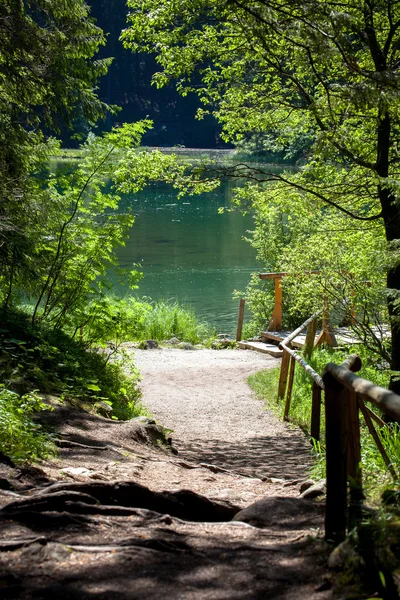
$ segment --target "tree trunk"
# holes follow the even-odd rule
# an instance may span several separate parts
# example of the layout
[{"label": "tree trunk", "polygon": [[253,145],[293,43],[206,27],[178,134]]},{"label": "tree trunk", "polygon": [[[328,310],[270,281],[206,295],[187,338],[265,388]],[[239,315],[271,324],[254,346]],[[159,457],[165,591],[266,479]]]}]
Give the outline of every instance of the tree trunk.
[{"label": "tree trunk", "polygon": [[[391,369],[400,373],[400,324],[399,307],[397,303],[400,299],[400,265],[395,265],[389,269],[387,275],[387,300],[391,331]],[[382,202],[384,226],[388,243],[400,240],[400,212],[398,208],[394,197],[389,190],[380,190],[381,199],[386,195],[386,201]],[[392,375],[390,385],[390,389],[400,395],[400,376]]]},{"label": "tree trunk", "polygon": [[[399,311],[396,307],[396,300],[400,299],[400,265],[396,265],[388,269],[387,278],[387,286],[388,294],[387,298],[391,332],[391,370],[400,372],[400,342]],[[400,213],[395,196],[391,190],[384,186],[378,185],[378,193],[382,209],[382,214],[386,235],[387,242],[390,243],[396,240],[400,240]],[[377,154],[376,171],[379,176],[383,178],[387,178],[389,173],[390,152],[391,138],[391,123],[389,114],[387,112],[380,117],[377,133]],[[395,375],[391,377],[390,387],[395,393],[400,394],[400,379]]]}]

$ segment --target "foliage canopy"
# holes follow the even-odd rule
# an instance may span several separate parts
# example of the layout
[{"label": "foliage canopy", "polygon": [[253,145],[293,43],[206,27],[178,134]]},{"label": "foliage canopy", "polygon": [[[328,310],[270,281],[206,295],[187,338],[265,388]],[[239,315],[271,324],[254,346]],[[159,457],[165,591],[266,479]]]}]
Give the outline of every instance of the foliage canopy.
[{"label": "foliage canopy", "polygon": [[[159,1],[156,8],[150,0],[128,0],[130,26],[123,34],[124,43],[135,50],[146,48],[149,52],[156,52],[162,71],[154,76],[155,83],[161,86],[174,78],[183,94],[193,91],[199,94],[207,110],[213,111],[222,124],[226,141],[238,141],[249,133],[266,135],[272,149],[286,149],[289,153],[301,136],[311,140],[306,163],[298,172],[278,175],[262,168],[250,168],[246,165],[235,169],[235,174],[270,184],[265,195],[267,201],[287,193],[295,195],[309,205],[316,214],[332,209],[345,216],[354,224],[377,222],[382,227],[391,248],[396,247],[400,236],[399,185],[397,175],[399,159],[397,141],[400,124],[400,5],[394,0],[379,3],[374,0],[264,0],[253,2],[246,0],[184,0],[180,2]],[[392,368],[400,371],[400,335],[396,314],[400,285],[400,268],[395,255],[387,271],[388,306],[392,324]],[[385,268],[383,259],[380,267],[384,276]]]}]

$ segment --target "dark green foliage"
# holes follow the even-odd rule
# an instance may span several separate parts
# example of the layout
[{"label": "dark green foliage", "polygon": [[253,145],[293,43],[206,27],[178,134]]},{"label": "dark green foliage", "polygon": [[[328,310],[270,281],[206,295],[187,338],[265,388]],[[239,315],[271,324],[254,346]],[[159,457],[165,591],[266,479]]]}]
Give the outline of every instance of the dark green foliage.
[{"label": "dark green foliage", "polygon": [[74,114],[81,113],[87,122],[93,123],[106,112],[107,106],[97,98],[94,88],[98,77],[106,73],[110,60],[94,60],[95,53],[105,40],[103,33],[89,16],[89,9],[83,0],[4,0],[0,6],[0,266],[2,274],[12,288],[15,277],[22,274],[28,282],[35,277],[34,260],[36,237],[48,209],[37,176],[55,145],[45,141],[44,133],[59,130],[61,124],[70,125]]},{"label": "dark green foliage", "polygon": [[144,135],[143,144],[150,146],[170,146],[181,145],[198,148],[212,148],[224,145],[220,137],[220,128],[216,120],[211,116],[204,121],[195,120],[196,110],[202,105],[194,93],[183,99],[172,84],[161,89],[151,84],[153,75],[158,69],[155,57],[142,52],[135,54],[124,48],[119,40],[122,31],[126,26],[126,19],[128,11],[126,0],[87,0],[98,26],[102,28],[107,36],[106,45],[100,49],[100,56],[113,56],[113,61],[106,76],[100,80],[98,94],[103,101],[118,105],[121,110],[116,114],[108,115],[106,123],[100,123],[100,128],[110,129],[111,125],[123,122],[131,122],[140,119],[151,118],[155,126]]},{"label": "dark green foliage", "polygon": [[19,311],[2,313],[2,326],[0,334],[0,380],[10,389],[22,394],[37,390],[42,393],[54,394],[92,404],[101,399],[111,403],[114,416],[123,419],[130,418],[140,413],[141,409],[139,404],[140,392],[137,386],[139,379],[138,374],[131,362],[125,359],[124,368],[129,367],[129,375],[124,372],[123,365],[118,361],[110,362],[106,353],[100,353],[78,340],[74,340],[61,330],[55,330],[45,324],[32,326],[29,315]]}]

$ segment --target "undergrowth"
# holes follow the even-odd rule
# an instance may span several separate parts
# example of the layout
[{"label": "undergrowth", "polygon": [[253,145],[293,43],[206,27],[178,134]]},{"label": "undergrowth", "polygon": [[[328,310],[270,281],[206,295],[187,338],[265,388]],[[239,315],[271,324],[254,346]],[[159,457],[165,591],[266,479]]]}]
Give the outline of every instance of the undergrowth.
[{"label": "undergrowth", "polygon": [[139,341],[151,339],[160,342],[174,338],[193,344],[208,344],[215,339],[216,332],[211,326],[199,320],[192,308],[180,305],[175,301],[165,301],[153,302],[148,299],[139,299],[132,297],[121,299],[110,296],[106,296],[91,303],[85,310],[85,323],[82,330],[84,339],[93,344],[111,341],[116,344],[128,341]]},{"label": "undergrowth", "polygon": [[63,331],[49,328],[44,325],[32,327],[28,314],[14,311],[2,315],[2,327],[0,331],[0,380],[7,389],[23,395],[35,390],[43,394],[54,394],[66,399],[74,399],[92,405],[99,401],[105,401],[112,407],[114,416],[119,419],[128,419],[143,413],[140,404],[140,391],[138,387],[139,375],[134,366],[125,355],[124,361],[117,360],[109,361],[107,354],[99,352],[80,340],[73,339]]},{"label": "undergrowth", "polygon": [[2,386],[0,401],[0,450],[17,460],[37,460],[45,457],[53,451],[50,438],[35,420],[35,414],[46,408],[38,394],[50,394],[85,407],[96,409],[102,401],[112,407],[112,417],[118,419],[129,419],[145,413],[140,403],[139,375],[130,356],[120,345],[125,341],[139,341],[147,339],[167,340],[173,337],[193,344],[206,343],[215,337],[215,332],[206,324],[199,322],[192,310],[181,306],[174,302],[145,302],[134,298],[116,299],[111,296],[103,296],[89,304],[82,315],[76,314],[66,325],[65,329],[55,329],[49,324],[44,323],[32,325],[30,306],[24,310],[11,310],[0,314],[2,325],[0,329],[0,381]]},{"label": "undergrowth", "polygon": [[[361,445],[363,476],[365,490],[371,499],[376,499],[385,487],[398,485],[393,480],[374,441],[361,417]],[[306,435],[310,436],[312,384],[312,380],[303,369],[296,365],[289,416],[290,421],[302,428]],[[255,373],[248,378],[249,385],[256,392],[257,396],[266,401],[269,407],[282,415],[284,405],[283,401],[277,401],[280,367]],[[380,428],[376,427],[389,458],[396,471],[400,473],[400,427],[394,424]],[[354,351],[362,357],[363,366],[358,375],[382,387],[388,387],[390,374],[378,364],[371,362],[363,349],[357,347]],[[322,408],[321,413],[321,443],[312,440],[313,452],[315,459],[310,475],[317,480],[325,477],[325,456],[324,449],[325,429],[325,416]],[[315,371],[322,374],[324,368],[328,362],[342,363],[352,350],[345,352],[319,349],[315,351],[309,362]]]},{"label": "undergrowth", "polygon": [[21,396],[0,386],[0,447],[2,452],[18,463],[25,460],[34,461],[47,458],[55,453],[55,447],[49,434],[43,431],[41,426],[34,422],[34,418],[38,413],[49,408],[36,393],[32,392]]}]

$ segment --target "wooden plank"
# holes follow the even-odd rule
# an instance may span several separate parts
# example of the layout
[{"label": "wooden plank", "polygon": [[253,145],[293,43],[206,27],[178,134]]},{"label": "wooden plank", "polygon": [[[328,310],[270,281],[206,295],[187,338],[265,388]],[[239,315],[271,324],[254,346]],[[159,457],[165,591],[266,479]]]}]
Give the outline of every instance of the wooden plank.
[{"label": "wooden plank", "polygon": [[391,463],[389,458],[375,429],[373,425],[370,417],[362,398],[358,397],[358,404],[361,411],[364,417],[365,421],[370,433],[372,436],[385,463],[394,480],[398,479],[397,478],[397,474],[394,468]]},{"label": "wooden plank", "polygon": [[293,385],[296,361],[292,355],[290,362],[290,370],[289,374],[287,390],[286,397],[284,412],[284,420],[287,421],[289,420],[289,415],[291,398]]},{"label": "wooden plank", "polygon": [[387,424],[367,406],[366,405],[366,409],[371,419],[375,421],[379,427],[385,427]]},{"label": "wooden plank", "polygon": [[320,431],[321,409],[321,393],[322,391],[318,384],[313,380],[312,391],[312,403],[311,426],[311,437],[317,441],[321,440],[320,439]]},{"label": "wooden plank", "polygon": [[285,394],[288,372],[290,356],[288,352],[284,351],[282,357],[279,383],[278,390],[278,400],[284,398]]},{"label": "wooden plank", "polygon": [[[273,332],[275,331],[263,331],[261,334],[262,339],[268,339],[274,341],[278,343],[282,342],[285,338],[289,336],[291,332],[285,331]],[[361,344],[360,340],[345,334],[345,330],[341,329],[338,333],[338,335],[335,334],[336,340],[341,345],[350,345]],[[292,346],[299,348],[301,348],[305,345],[306,339],[306,334],[301,334],[295,337],[291,342]],[[323,334],[323,331],[316,330],[316,339],[313,345],[317,344],[317,339],[319,335]]]},{"label": "wooden plank", "polygon": [[280,279],[288,274],[285,272],[274,272],[272,273],[263,273],[259,274],[259,278],[263,280]]},{"label": "wooden plank", "polygon": [[326,458],[327,492],[325,522],[325,538],[338,544],[345,539],[347,522],[347,430],[346,395],[344,387],[338,383],[330,373],[325,371],[323,377],[325,388],[326,442]]},{"label": "wooden plank", "polygon": [[[277,278],[281,279],[289,274],[286,272],[272,272],[270,273],[263,273],[259,274],[259,278],[264,280],[265,279],[277,279]],[[318,274],[321,272],[317,270],[310,270],[312,271],[308,271],[304,274]]]},{"label": "wooden plank", "polygon": [[278,358],[282,357],[283,351],[279,349],[279,347],[275,345],[271,344],[266,344],[262,342],[250,342],[242,341],[238,343],[239,348],[242,349],[254,350],[263,353],[267,354],[273,357]]},{"label": "wooden plank", "polygon": [[236,341],[240,341],[242,337],[242,333],[244,316],[245,303],[245,299],[241,298],[240,301],[239,306],[238,323],[236,337]]},{"label": "wooden plank", "polygon": [[[282,342],[288,334],[287,332],[273,332],[265,331],[261,333],[262,340],[270,340],[276,342],[277,345]],[[299,349],[303,347],[305,338],[304,336],[299,336],[291,342],[291,345]]]}]

